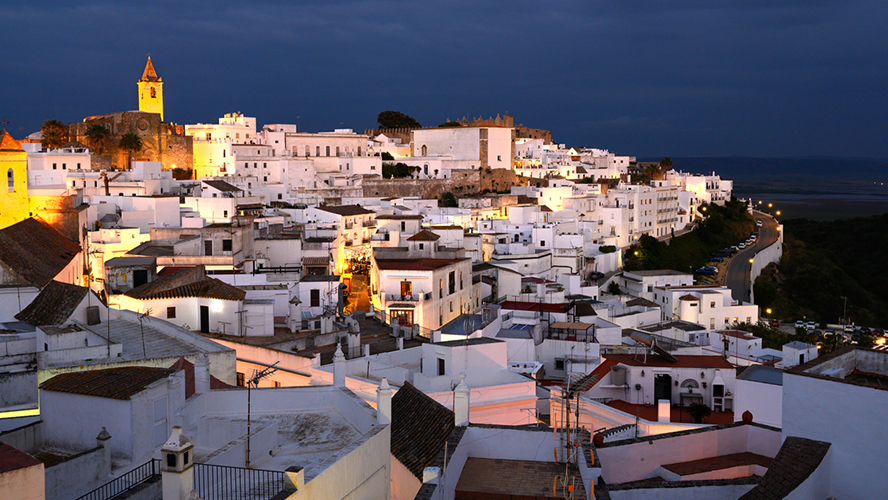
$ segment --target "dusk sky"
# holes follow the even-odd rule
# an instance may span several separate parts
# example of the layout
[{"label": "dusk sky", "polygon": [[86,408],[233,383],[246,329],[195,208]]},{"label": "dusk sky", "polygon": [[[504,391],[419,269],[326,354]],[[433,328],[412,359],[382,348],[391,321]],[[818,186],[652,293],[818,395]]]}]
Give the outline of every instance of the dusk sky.
[{"label": "dusk sky", "polygon": [[165,120],[182,124],[215,122],[226,112],[239,111],[264,123],[296,123],[306,132],[372,128],[380,110],[400,110],[428,126],[463,117],[514,115],[516,123],[552,130],[554,139],[567,145],[606,148],[618,154],[642,156],[799,156],[888,157],[888,3],[884,0],[720,0],[528,2],[309,1],[193,2],[28,2],[5,0],[0,7],[0,26],[4,41],[0,62],[1,120],[17,140],[37,130],[45,119],[77,122],[90,115],[137,109],[136,85],[149,52],[164,86]]}]

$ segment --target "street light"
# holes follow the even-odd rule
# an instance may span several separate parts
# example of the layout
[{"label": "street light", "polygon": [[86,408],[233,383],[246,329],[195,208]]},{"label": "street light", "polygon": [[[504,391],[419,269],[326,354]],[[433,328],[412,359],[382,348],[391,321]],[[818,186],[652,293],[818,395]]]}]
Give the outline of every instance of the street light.
[{"label": "street light", "polygon": [[766,313],[769,317],[771,315],[772,311],[772,309],[768,308],[766,309]]},{"label": "street light", "polygon": [[781,215],[781,213],[778,209],[778,211],[776,211],[776,215],[779,216]]}]

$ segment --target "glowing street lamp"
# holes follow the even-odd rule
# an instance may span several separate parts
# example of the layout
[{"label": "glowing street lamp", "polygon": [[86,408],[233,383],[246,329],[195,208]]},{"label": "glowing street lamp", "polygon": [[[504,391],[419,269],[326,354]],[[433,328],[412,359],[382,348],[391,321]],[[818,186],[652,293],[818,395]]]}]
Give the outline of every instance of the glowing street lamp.
[{"label": "glowing street lamp", "polygon": [[768,308],[766,310],[766,314],[770,316],[772,312],[772,309]]}]

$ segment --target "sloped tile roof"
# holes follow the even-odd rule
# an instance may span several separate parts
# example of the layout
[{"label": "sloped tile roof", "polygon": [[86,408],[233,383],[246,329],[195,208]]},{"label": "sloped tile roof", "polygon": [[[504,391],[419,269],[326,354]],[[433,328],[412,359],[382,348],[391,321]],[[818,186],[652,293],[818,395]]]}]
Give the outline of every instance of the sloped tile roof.
[{"label": "sloped tile roof", "polygon": [[[88,288],[64,283],[52,280],[25,309],[15,315],[15,318],[35,326],[54,325],[61,324],[69,319],[78,305],[82,302],[88,292]],[[94,303],[98,305],[98,297]]]},{"label": "sloped tile roof", "polygon": [[422,480],[423,470],[435,460],[454,427],[454,413],[407,382],[397,392],[392,399],[391,453],[420,480]]},{"label": "sloped tile roof", "polygon": [[428,229],[422,229],[422,230],[406,239],[409,241],[438,241],[441,237]]},{"label": "sloped tile roof", "polygon": [[0,140],[0,151],[9,151],[22,152],[24,151],[19,142],[14,139],[8,132],[4,131],[2,137]]},{"label": "sloped tile roof", "polygon": [[153,293],[135,293],[137,289],[130,290],[126,294],[131,297],[144,300],[194,297],[211,298],[226,300],[242,300],[246,297],[246,292],[238,288],[213,278],[207,278],[207,279],[164,290],[160,290]]},{"label": "sloped tile roof", "polygon": [[153,66],[153,64],[149,56],[142,76],[140,81],[147,82],[157,82],[161,81],[156,72]]},{"label": "sloped tile roof", "polygon": [[358,205],[343,205],[341,206],[320,206],[316,209],[342,216],[366,215],[375,213],[374,211],[368,210]]},{"label": "sloped tile roof", "polygon": [[203,265],[190,268],[184,268],[128,291],[124,294],[130,297],[141,300],[161,299],[195,297],[211,298],[227,300],[243,300],[246,295],[245,291],[216,279],[207,277]]},{"label": "sloped tile roof", "polygon": [[829,443],[798,437],[790,436],[785,439],[779,451],[759,484],[740,498],[740,500],[776,500],[785,498],[805,481],[820,465],[831,445]]},{"label": "sloped tile roof", "polygon": [[[195,392],[195,383],[194,364],[188,361],[184,356],[180,356],[179,360],[169,368],[174,371],[183,370],[185,375],[185,394],[186,398],[190,398]],[[210,390],[236,388],[232,386],[210,375]]]},{"label": "sloped tile roof", "polygon": [[40,288],[45,286],[62,271],[81,250],[78,244],[73,242],[52,227],[34,218],[29,218],[0,230],[0,261],[14,270],[28,282]]},{"label": "sloped tile roof", "polygon": [[46,381],[40,385],[40,389],[45,390],[70,393],[114,399],[127,400],[142,391],[154,382],[171,376],[176,370],[158,368],[140,367],[122,367],[109,369],[67,373],[58,375]]},{"label": "sloped tile roof", "polygon": [[426,271],[439,269],[469,259],[379,259],[376,261],[378,270],[403,270]]},{"label": "sloped tile roof", "polygon": [[211,187],[223,192],[242,192],[243,190],[227,182],[220,180],[204,180],[203,182]]}]

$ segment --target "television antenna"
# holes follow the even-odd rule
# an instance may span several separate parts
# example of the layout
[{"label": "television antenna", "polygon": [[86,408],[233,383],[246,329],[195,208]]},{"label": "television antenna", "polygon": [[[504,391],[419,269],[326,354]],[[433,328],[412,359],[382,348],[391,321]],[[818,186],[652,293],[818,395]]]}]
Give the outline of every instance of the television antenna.
[{"label": "television antenna", "polygon": [[277,371],[274,367],[280,362],[278,361],[260,371],[255,370],[251,378],[246,383],[248,391],[248,407],[247,430],[247,437],[246,454],[245,467],[250,469],[250,448],[251,426],[251,387],[258,387],[259,381]]}]

